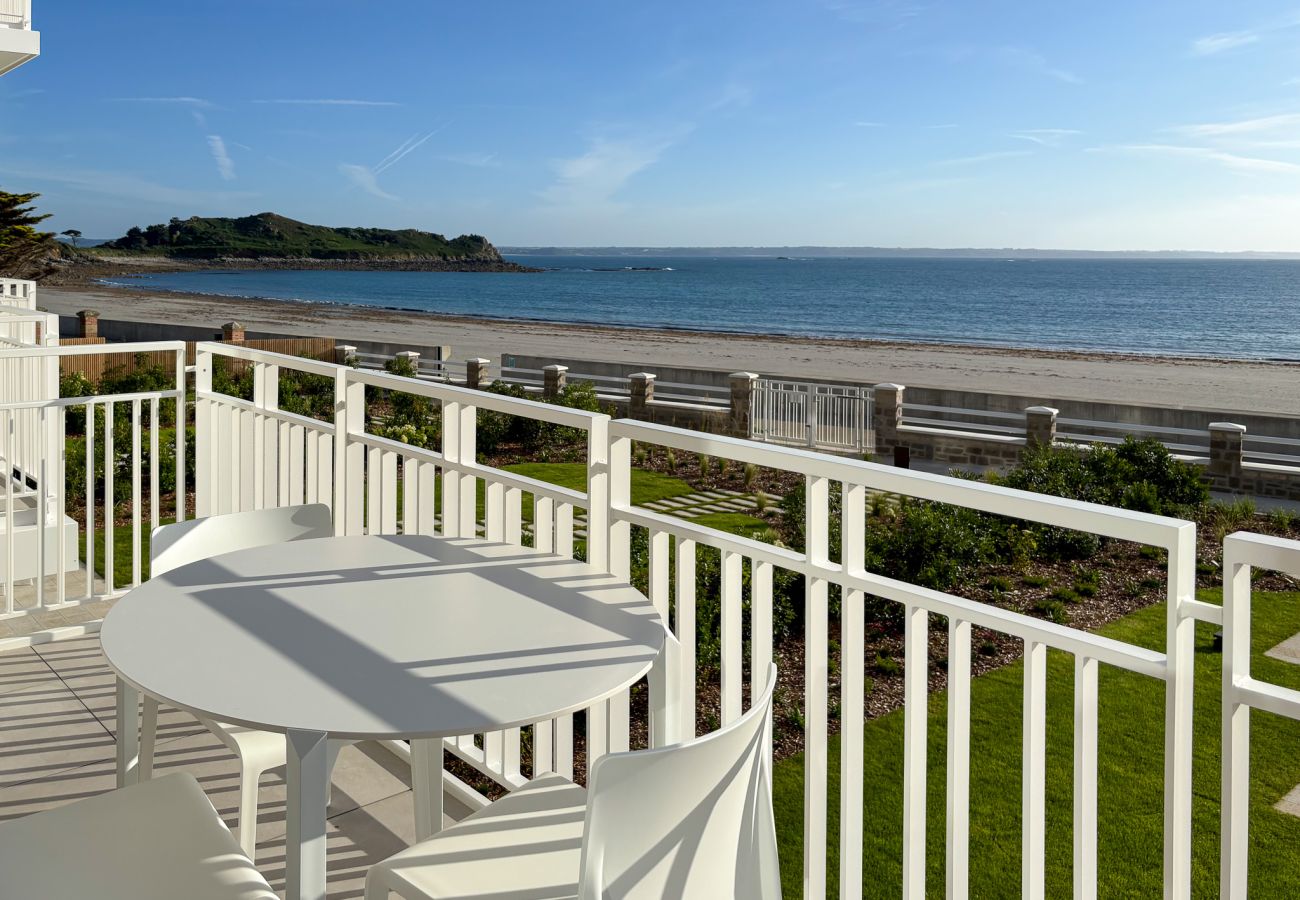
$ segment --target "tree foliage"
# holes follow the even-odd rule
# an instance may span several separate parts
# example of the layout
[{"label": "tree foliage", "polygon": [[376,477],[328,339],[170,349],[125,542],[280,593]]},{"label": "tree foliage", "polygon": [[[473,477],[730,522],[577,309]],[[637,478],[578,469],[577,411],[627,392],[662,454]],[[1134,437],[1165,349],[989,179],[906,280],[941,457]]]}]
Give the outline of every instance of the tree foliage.
[{"label": "tree foliage", "polygon": [[36,214],[34,202],[40,195],[36,193],[10,193],[0,189],[0,276],[19,277],[33,277],[43,273],[46,260],[58,250],[53,232],[40,232],[36,226],[49,217],[49,214]]}]

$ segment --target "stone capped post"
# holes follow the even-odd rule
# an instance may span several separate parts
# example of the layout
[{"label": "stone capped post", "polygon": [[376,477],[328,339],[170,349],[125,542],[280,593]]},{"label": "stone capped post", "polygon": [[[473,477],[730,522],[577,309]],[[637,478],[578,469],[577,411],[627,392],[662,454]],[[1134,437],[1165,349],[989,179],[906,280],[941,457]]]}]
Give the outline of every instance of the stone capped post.
[{"label": "stone capped post", "polygon": [[80,321],[81,333],[80,337],[87,338],[98,338],[98,322],[100,315],[99,310],[89,309],[85,309],[78,312],[77,315]]},{"label": "stone capped post", "polygon": [[751,425],[753,397],[759,375],[751,372],[737,372],[729,374],[730,398],[730,421],[733,434],[742,437],[749,437],[751,433]]},{"label": "stone capped post", "polygon": [[357,355],[357,347],[354,345],[336,344],[335,349],[335,363],[342,365],[351,365],[356,361]]},{"label": "stone capped post", "polygon": [[245,327],[240,323],[231,321],[222,326],[222,333],[224,342],[241,344],[245,342]]},{"label": "stone capped post", "polygon": [[484,389],[491,383],[488,371],[490,360],[483,358],[474,358],[466,360],[466,375],[465,386],[472,389]]},{"label": "stone capped post", "polygon": [[653,400],[654,386],[656,375],[651,373],[642,372],[629,375],[629,384],[630,398],[628,415],[632,419],[649,420],[648,404]]},{"label": "stone capped post", "polygon": [[415,351],[399,351],[395,356],[395,360],[400,361],[404,360],[409,363],[412,371],[418,376],[419,368],[420,353]]},{"label": "stone capped post", "polygon": [[873,426],[875,434],[875,453],[889,453],[901,442],[900,431],[902,424],[905,385],[892,383],[877,384],[873,389]]},{"label": "stone capped post", "polygon": [[1230,490],[1240,490],[1243,485],[1243,448],[1246,426],[1225,422],[1213,422],[1208,425],[1210,437],[1210,453],[1208,472],[1215,487]]},{"label": "stone capped post", "polygon": [[566,386],[568,366],[554,364],[543,367],[544,379],[543,393],[546,398],[557,398]]},{"label": "stone capped post", "polygon": [[1034,446],[1038,445],[1050,447],[1055,443],[1056,438],[1057,418],[1060,412],[1054,408],[1043,406],[1034,406],[1025,409],[1026,423],[1026,438],[1027,446]]}]

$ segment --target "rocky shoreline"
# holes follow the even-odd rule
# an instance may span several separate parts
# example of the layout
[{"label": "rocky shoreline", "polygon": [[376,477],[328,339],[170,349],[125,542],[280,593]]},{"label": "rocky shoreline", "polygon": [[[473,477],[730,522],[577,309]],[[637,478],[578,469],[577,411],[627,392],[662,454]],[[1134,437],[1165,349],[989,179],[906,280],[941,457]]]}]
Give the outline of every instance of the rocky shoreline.
[{"label": "rocky shoreline", "polygon": [[127,256],[97,257],[86,254],[54,261],[52,270],[40,280],[43,284],[65,286],[88,286],[106,278],[127,278],[155,273],[196,271],[245,270],[381,271],[535,273],[545,270],[498,259],[490,259],[419,257],[376,259],[319,259],[303,257],[265,258],[221,257],[206,259],[188,259],[160,256]]}]

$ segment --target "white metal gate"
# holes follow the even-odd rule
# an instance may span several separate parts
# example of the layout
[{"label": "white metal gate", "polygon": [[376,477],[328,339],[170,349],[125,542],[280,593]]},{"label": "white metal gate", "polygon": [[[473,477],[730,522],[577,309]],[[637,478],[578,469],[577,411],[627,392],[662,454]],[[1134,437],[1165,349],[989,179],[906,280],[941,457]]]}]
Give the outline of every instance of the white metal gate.
[{"label": "white metal gate", "polygon": [[866,452],[872,449],[874,442],[870,427],[872,419],[872,391],[869,387],[760,379],[756,383],[751,405],[750,438],[773,443],[829,450]]}]

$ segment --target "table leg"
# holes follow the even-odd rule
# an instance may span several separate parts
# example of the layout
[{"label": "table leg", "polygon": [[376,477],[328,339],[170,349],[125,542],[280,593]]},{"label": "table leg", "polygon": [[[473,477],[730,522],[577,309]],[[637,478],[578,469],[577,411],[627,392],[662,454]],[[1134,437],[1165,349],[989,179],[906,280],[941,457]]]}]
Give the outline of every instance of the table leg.
[{"label": "table leg", "polygon": [[286,900],[326,900],[326,823],[329,776],[327,761],[327,738],[325,733],[308,731],[288,731],[287,736],[287,759],[286,776],[288,792],[286,813],[287,817],[285,894]]},{"label": "table leg", "polygon": [[444,791],[442,781],[443,757],[443,742],[441,738],[411,740],[413,803],[414,801],[416,840],[421,841],[431,837],[442,829],[444,813]]},{"label": "table leg", "polygon": [[116,714],[117,728],[116,761],[117,786],[122,788],[138,781],[139,745],[139,692],[132,686],[118,677],[116,691]]}]

